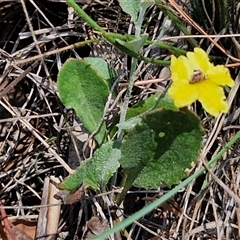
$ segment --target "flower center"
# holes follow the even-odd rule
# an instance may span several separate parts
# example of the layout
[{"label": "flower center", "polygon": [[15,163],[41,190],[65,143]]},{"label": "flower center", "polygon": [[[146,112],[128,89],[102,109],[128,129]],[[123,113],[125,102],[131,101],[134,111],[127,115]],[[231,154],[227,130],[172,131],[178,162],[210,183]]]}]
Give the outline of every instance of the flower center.
[{"label": "flower center", "polygon": [[205,79],[205,77],[203,73],[199,70],[194,70],[193,73],[193,75],[192,75],[190,80],[189,83],[192,84],[196,83]]}]

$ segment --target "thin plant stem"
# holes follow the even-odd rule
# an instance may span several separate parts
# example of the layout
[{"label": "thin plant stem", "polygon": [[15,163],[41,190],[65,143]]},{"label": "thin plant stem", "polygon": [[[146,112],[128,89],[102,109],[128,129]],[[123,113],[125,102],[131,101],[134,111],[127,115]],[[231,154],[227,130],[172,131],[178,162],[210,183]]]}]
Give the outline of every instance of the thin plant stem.
[{"label": "thin plant stem", "polygon": [[[119,124],[125,122],[126,116],[127,111],[131,95],[135,77],[135,72],[137,65],[138,60],[134,58],[133,57],[130,72],[129,81],[126,94],[124,98],[124,101],[122,106],[121,109]],[[121,141],[124,133],[124,131],[123,129],[119,129],[117,137],[118,141]]]}]

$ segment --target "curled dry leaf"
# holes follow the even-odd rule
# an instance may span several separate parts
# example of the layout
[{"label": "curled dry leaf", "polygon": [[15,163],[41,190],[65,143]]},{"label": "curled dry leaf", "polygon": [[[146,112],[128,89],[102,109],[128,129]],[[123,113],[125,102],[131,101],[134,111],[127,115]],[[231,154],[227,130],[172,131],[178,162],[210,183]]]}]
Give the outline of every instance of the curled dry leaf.
[{"label": "curled dry leaf", "polygon": [[72,204],[81,200],[85,195],[85,185],[82,185],[80,188],[73,192],[72,192],[68,190],[59,190],[59,192],[53,196],[57,199],[62,199],[63,203],[66,204]]},{"label": "curled dry leaf", "polygon": [[102,221],[99,217],[94,216],[87,222],[85,231],[86,233],[84,238],[83,238],[84,240],[91,239],[93,237],[97,236],[101,233],[108,229],[109,228],[109,224],[107,219],[103,219]]}]

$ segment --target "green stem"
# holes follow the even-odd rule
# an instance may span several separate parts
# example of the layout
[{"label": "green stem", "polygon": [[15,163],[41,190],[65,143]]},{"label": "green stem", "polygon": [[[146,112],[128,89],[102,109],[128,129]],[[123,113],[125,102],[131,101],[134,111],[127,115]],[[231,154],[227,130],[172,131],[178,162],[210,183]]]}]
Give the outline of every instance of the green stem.
[{"label": "green stem", "polygon": [[144,8],[140,7],[140,9],[138,19],[136,23],[135,24],[135,36],[136,38],[140,38],[141,36],[141,29],[144,18],[144,17],[146,10],[148,7]]},{"label": "green stem", "polygon": [[67,0],[67,2],[78,14],[80,16],[84,19],[84,21],[88,23],[92,28],[100,33],[106,40],[126,54],[136,59],[148,62],[161,65],[169,65],[169,61],[158,60],[150,58],[145,57],[138,53],[134,52],[117,42],[115,38],[114,38],[108,33],[100,26],[87,14],[76,4],[74,0]]},{"label": "green stem", "polygon": [[[129,82],[127,89],[126,95],[125,95],[123,104],[121,108],[120,118],[119,123],[120,124],[124,122],[125,122],[126,116],[127,111],[130,100],[131,95],[133,86],[134,85],[135,73],[137,65],[138,60],[134,58],[133,57],[130,71]],[[121,142],[124,132],[124,130],[123,129],[119,129],[118,134],[118,141]]]},{"label": "green stem", "polygon": [[[185,55],[187,51],[173,46],[168,44],[166,44],[162,42],[156,42],[156,43],[152,40],[146,40],[146,45],[151,45],[153,44],[160,48],[162,48],[170,51],[174,53],[174,54],[181,55]],[[124,35],[117,33],[106,33],[105,37],[107,35],[123,40],[130,41],[136,38],[132,35]],[[165,61],[163,62],[168,62],[169,64],[169,61]]]},{"label": "green stem", "polygon": [[[119,124],[121,125],[122,123],[126,121],[126,116],[130,100],[132,94],[132,90],[134,83],[135,78],[135,74],[137,67],[138,62],[138,58],[133,57],[132,60],[129,79],[129,82],[126,94],[124,98],[124,101],[121,109],[120,116]],[[120,194],[117,195],[116,201],[117,205],[121,205],[120,204],[125,197],[125,196],[132,185],[137,175],[127,175],[129,174],[125,175],[122,182],[123,190]],[[141,38],[141,30],[142,24],[147,7],[147,6],[144,8],[140,7],[139,16],[138,15],[138,20],[135,24],[135,34],[134,39],[138,39]],[[124,130],[120,128],[118,131],[118,133],[117,137],[119,142],[121,142],[123,138],[124,134]],[[138,54],[137,51],[136,54]]]},{"label": "green stem", "polygon": [[121,193],[117,194],[115,201],[117,206],[121,206],[120,205],[122,202],[125,196],[132,185],[132,183],[135,181],[133,180],[129,185],[128,187],[127,184],[128,183],[130,182],[128,180],[127,182],[128,176],[127,174],[124,174],[122,181],[121,186],[123,186],[123,191],[122,189]]},{"label": "green stem", "polygon": [[[124,220],[120,223],[116,225],[111,229],[103,233],[96,238],[92,238],[96,240],[99,239],[104,239],[111,235],[112,234],[124,229],[131,224],[150,212],[157,207],[165,202],[172,197],[179,191],[185,187],[198,177],[203,174],[206,169],[203,167],[186,179],[177,186],[161,197],[145,207],[139,211],[135,213],[128,218]],[[219,153],[210,160],[207,164],[208,167],[210,167],[217,162],[228,149],[240,138],[240,130]]]},{"label": "green stem", "polygon": [[[67,0],[67,3],[76,11],[78,15],[82,17],[84,20],[85,21],[93,28],[97,31],[101,32],[103,34],[107,32],[93,20],[80,6],[76,4],[74,0]],[[110,38],[112,37],[108,37],[108,38],[110,41],[114,41],[115,40]]]},{"label": "green stem", "polygon": [[[132,169],[130,173],[125,173],[122,181],[121,186],[123,186],[123,190],[116,196],[116,201],[115,201],[117,206],[119,206],[122,202],[124,200],[125,196],[130,188],[132,187],[135,180],[141,171],[141,169],[137,168],[138,169]],[[142,166],[142,170],[144,168],[144,166]]]}]

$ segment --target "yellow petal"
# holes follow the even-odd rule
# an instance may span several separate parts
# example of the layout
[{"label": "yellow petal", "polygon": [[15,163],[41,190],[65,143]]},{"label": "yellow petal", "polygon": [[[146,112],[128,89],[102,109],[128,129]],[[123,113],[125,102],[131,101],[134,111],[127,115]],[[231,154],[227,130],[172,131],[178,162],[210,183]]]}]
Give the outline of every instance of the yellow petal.
[{"label": "yellow petal", "polygon": [[223,88],[210,81],[205,80],[196,84],[197,86],[198,92],[199,94],[198,99],[201,103],[204,109],[210,114],[216,117],[221,113],[226,113],[228,110],[228,106],[225,100],[225,97]]},{"label": "yellow petal", "polygon": [[186,79],[187,79],[186,83],[190,83],[189,82],[193,74],[195,69],[193,67],[191,63],[188,58],[184,56],[180,56],[179,59],[182,63],[186,72],[187,76],[186,74]]},{"label": "yellow petal", "polygon": [[181,57],[177,58],[174,56],[172,56],[171,59],[170,69],[172,74],[171,77],[173,82],[177,82],[186,83],[190,80],[188,80],[189,77],[187,69],[184,63],[181,59]]},{"label": "yellow petal", "polygon": [[195,85],[193,84],[177,84],[173,83],[170,87],[168,91],[169,96],[174,99],[174,105],[179,108],[187,106],[191,104],[196,101],[198,97],[198,93]]},{"label": "yellow petal", "polygon": [[209,61],[208,55],[207,55],[205,51],[200,48],[194,48],[194,52],[188,52],[187,55],[188,58],[192,68],[194,69],[192,70],[199,70],[203,72],[205,75],[205,73],[209,67],[213,66]]},{"label": "yellow petal", "polygon": [[218,85],[224,86],[226,85],[230,87],[232,87],[234,86],[234,82],[231,77],[228,69],[222,65],[219,65],[209,68],[207,72],[206,73],[206,79],[213,82]]}]

